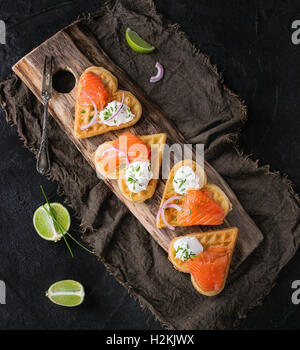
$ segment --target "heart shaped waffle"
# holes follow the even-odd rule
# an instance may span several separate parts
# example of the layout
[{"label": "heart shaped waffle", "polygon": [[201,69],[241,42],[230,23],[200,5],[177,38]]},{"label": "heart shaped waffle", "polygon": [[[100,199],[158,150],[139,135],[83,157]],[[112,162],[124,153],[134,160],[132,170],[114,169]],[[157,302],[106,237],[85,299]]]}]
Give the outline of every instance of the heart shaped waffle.
[{"label": "heart shaped waffle", "polygon": [[[130,91],[118,90],[118,79],[110,72],[102,67],[90,67],[84,71],[80,78],[77,89],[77,95],[75,107],[75,114],[74,133],[77,138],[86,138],[109,132],[109,131],[121,129],[129,127],[137,123],[142,114],[142,106],[138,100]],[[78,98],[82,89],[82,82],[87,72],[91,72],[98,76],[101,80],[105,89],[108,91],[108,103],[114,100],[120,102],[122,101],[122,93],[124,93],[124,104],[128,106],[134,115],[133,119],[127,123],[124,123],[118,126],[110,126],[103,123],[95,123],[87,129],[81,131],[81,127],[89,123],[94,114],[94,110],[92,106],[86,106],[78,104]]]},{"label": "heart shaped waffle", "polygon": [[[207,178],[203,168],[198,165],[195,161],[191,160],[183,160],[174,165],[170,172],[169,177],[166,183],[163,195],[160,206],[161,207],[165,201],[174,196],[178,195],[174,190],[173,184],[173,180],[176,173],[178,169],[182,166],[188,166],[192,168],[192,169],[200,179],[200,187],[204,186],[207,182]],[[177,217],[177,210],[170,208],[165,211],[165,216],[168,223],[173,226],[178,226],[177,222],[173,219]],[[156,224],[158,228],[166,227],[161,218]],[[180,199],[176,204],[180,205]]]},{"label": "heart shaped waffle", "polygon": [[187,261],[183,261],[175,256],[176,252],[174,247],[174,243],[179,239],[185,237],[196,237],[203,247],[204,252],[211,248],[220,247],[224,247],[228,248],[228,264],[226,269],[224,281],[222,286],[220,289],[212,291],[203,291],[195,281],[192,275],[191,280],[193,285],[198,292],[204,295],[209,296],[213,296],[219,294],[224,288],[229,271],[231,261],[233,253],[236,243],[238,235],[238,230],[235,226],[230,228],[223,229],[221,230],[209,231],[202,233],[195,233],[183,236],[179,236],[175,238],[171,241],[169,246],[168,257],[175,269],[181,272],[190,273],[189,265]]},{"label": "heart shaped waffle", "polygon": [[[178,169],[182,166],[190,166],[200,179],[200,189],[215,201],[224,211],[226,216],[232,209],[232,205],[231,203],[223,191],[217,186],[213,184],[207,184],[207,178],[205,173],[203,169],[197,163],[192,160],[185,160],[176,164],[172,169],[166,184],[160,207],[161,208],[165,201],[174,196],[178,195],[174,190],[173,184],[173,180],[176,173]],[[185,226],[177,223],[177,217],[178,211],[173,208],[168,208],[164,213],[166,220],[170,225],[174,227],[179,226]],[[162,220],[161,216],[159,216],[159,219],[156,223],[157,227],[160,228],[167,227]],[[180,206],[182,203],[182,199],[176,200],[176,204]]]},{"label": "heart shaped waffle", "polygon": [[151,148],[151,168],[153,173],[153,177],[150,181],[146,190],[136,193],[131,192],[126,184],[126,180],[123,176],[119,176],[118,184],[121,192],[124,197],[134,202],[143,202],[148,199],[152,197],[154,193],[157,186],[159,174],[160,169],[162,160],[163,149],[166,142],[167,135],[163,133],[161,134],[157,134],[141,136],[142,141]]},{"label": "heart shaped waffle", "polygon": [[141,191],[137,193],[134,193],[130,191],[126,183],[126,179],[124,177],[124,170],[118,168],[116,172],[107,174],[100,159],[101,154],[107,149],[111,147],[113,141],[106,142],[98,147],[96,151],[94,160],[97,173],[105,178],[113,179],[117,179],[119,188],[123,196],[129,200],[135,202],[143,202],[148,199],[152,197],[156,189],[162,160],[163,149],[166,142],[167,136],[164,132],[160,134],[156,134],[140,136],[139,137],[145,144],[151,148],[151,170],[153,173],[153,178],[149,182],[146,190]]}]

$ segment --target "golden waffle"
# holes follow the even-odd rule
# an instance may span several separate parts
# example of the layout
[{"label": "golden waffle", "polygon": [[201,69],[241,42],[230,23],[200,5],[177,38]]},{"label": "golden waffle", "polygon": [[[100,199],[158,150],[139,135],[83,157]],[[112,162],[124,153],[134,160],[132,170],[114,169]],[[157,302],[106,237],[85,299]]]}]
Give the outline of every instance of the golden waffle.
[{"label": "golden waffle", "polygon": [[89,123],[90,117],[94,115],[93,108],[79,105],[76,98],[74,132],[77,138],[86,138],[111,131],[129,127],[135,124],[140,118],[142,114],[142,106],[136,97],[130,91],[117,90],[118,86],[118,80],[114,75],[102,67],[90,67],[84,71],[80,78],[77,89],[77,99],[81,90],[81,83],[86,73],[91,72],[99,76],[109,95],[109,102],[115,100],[121,103],[122,99],[122,92],[124,92],[124,104],[127,105],[135,116],[130,122],[122,124],[118,126],[109,126],[103,123],[96,123],[87,129],[82,131],[80,127]]},{"label": "golden waffle", "polygon": [[[182,166],[190,166],[197,175],[202,182],[202,186],[206,185],[207,181],[207,178],[203,168],[198,165],[195,161],[191,160],[183,160],[174,165],[170,172],[169,179],[167,180],[162,199],[160,206],[161,207],[165,201],[171,197],[179,194],[174,191],[173,184],[173,180],[176,173],[178,169]],[[177,212],[174,208],[170,208],[165,211],[165,216],[168,223],[173,226],[178,226],[177,221],[173,219],[177,217]],[[166,227],[161,218],[156,224],[158,228]],[[177,204],[180,205],[180,199],[178,202]]]},{"label": "golden waffle", "polygon": [[131,201],[138,202],[142,202],[152,197],[155,191],[157,185],[159,172],[161,166],[163,149],[166,142],[167,135],[164,133],[156,134],[140,136],[139,137],[143,142],[151,148],[151,169],[153,173],[153,179],[151,179],[146,190],[142,191],[138,193],[134,193],[130,192],[124,177],[124,171],[117,171],[113,173],[107,174],[103,168],[103,165],[101,161],[99,161],[101,155],[105,149],[111,147],[112,141],[106,142],[98,147],[95,154],[95,165],[97,173],[104,177],[111,179],[118,179],[119,188],[121,192],[124,197]]},{"label": "golden waffle", "polygon": [[143,202],[148,199],[152,197],[155,191],[158,182],[159,172],[161,166],[163,150],[164,146],[166,142],[167,135],[163,133],[161,134],[156,134],[150,135],[140,136],[143,142],[151,148],[151,169],[153,173],[153,179],[151,179],[146,190],[136,193],[131,192],[126,184],[126,180],[123,176],[119,176],[118,184],[121,192],[124,197],[131,201],[136,202]]},{"label": "golden waffle", "polygon": [[225,194],[217,185],[213,184],[206,184],[202,189],[205,193],[209,193],[210,195],[216,203],[218,203],[224,211],[226,215],[232,210],[232,205],[228,198]]},{"label": "golden waffle", "polygon": [[196,233],[183,236],[179,236],[173,239],[170,243],[169,248],[168,257],[176,270],[186,273],[189,273],[189,267],[187,262],[175,257],[176,252],[174,248],[174,244],[177,239],[184,237],[196,237],[203,246],[204,251],[210,248],[220,246],[226,246],[230,251],[229,256],[229,260],[222,288],[217,291],[206,292],[208,291],[202,291],[199,287],[194,281],[192,275],[191,278],[192,284],[199,293],[209,296],[213,296],[219,294],[223,289],[225,285],[229,271],[231,261],[238,235],[238,228],[234,227],[224,229],[206,232],[204,233]]},{"label": "golden waffle", "polygon": [[118,179],[119,175],[119,170],[118,167],[115,171],[111,172],[108,173],[108,172],[104,170],[104,166],[105,162],[101,162],[101,156],[104,151],[109,148],[112,147],[113,141],[108,141],[104,143],[100,145],[99,145],[95,153],[94,160],[95,165],[97,174],[104,178],[113,179]]}]

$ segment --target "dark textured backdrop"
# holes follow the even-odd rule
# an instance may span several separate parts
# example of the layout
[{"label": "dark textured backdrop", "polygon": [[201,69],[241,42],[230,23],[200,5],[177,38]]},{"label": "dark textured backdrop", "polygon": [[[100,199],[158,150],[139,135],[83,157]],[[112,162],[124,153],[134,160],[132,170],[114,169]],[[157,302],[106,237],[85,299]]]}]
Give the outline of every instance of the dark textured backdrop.
[{"label": "dark textured backdrop", "polygon": [[[36,235],[32,226],[32,212],[42,202],[38,184],[42,183],[52,200],[63,201],[56,194],[56,185],[37,175],[32,154],[25,150],[14,129],[8,126],[1,114],[0,123],[0,145],[2,153],[0,185],[0,243],[1,251],[0,278],[7,282],[7,306],[0,306],[0,328],[55,328],[154,329],[160,327],[149,314],[142,311],[139,306],[115,280],[107,274],[99,261],[75,247],[76,259],[71,260],[63,244],[53,244],[43,241]],[[270,164],[272,169],[287,173],[296,186],[296,191],[300,193],[300,182],[297,159],[300,143],[297,139],[300,127],[298,98],[300,85],[299,63],[300,46],[294,46],[290,41],[292,20],[300,19],[300,5],[295,1],[228,1],[220,8],[220,1],[203,1],[166,0],[155,1],[159,11],[174,22],[181,24],[182,28],[201,51],[207,53],[223,74],[225,83],[245,100],[249,110],[248,121],[241,137],[241,144],[246,154],[252,153],[253,159],[260,159],[260,164]],[[7,46],[0,46],[0,80],[9,74],[11,65],[33,48],[64,26],[70,23],[80,14],[97,10],[103,1],[78,0],[72,1],[19,1],[9,2],[0,0],[0,18],[7,23]],[[300,257],[299,252],[282,272],[277,284],[262,306],[251,312],[246,320],[242,322],[241,328],[299,328],[300,311],[291,302],[291,282],[300,277],[299,269]],[[70,276],[81,281],[86,286],[89,296],[85,304],[77,309],[69,310],[53,307],[40,291],[46,290],[52,282]],[[26,264],[40,267],[40,274],[36,276],[24,274],[21,266]],[[47,314],[40,315],[39,305],[48,304]],[[72,231],[77,232],[78,227],[74,218]]]}]

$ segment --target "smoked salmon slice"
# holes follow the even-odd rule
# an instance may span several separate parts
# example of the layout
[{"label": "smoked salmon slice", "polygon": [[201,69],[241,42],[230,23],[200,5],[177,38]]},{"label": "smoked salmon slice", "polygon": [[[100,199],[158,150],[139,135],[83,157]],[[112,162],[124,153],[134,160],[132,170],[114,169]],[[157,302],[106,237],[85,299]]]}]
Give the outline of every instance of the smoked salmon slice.
[{"label": "smoked salmon slice", "polygon": [[[138,161],[146,161],[150,159],[151,150],[149,146],[147,145],[137,136],[126,130],[122,135],[112,143],[112,147],[116,148],[115,150],[113,149],[110,151],[105,153],[102,160],[107,162],[104,166],[104,170],[111,172],[120,167],[120,159],[124,160],[124,153],[127,157],[129,162]],[[122,152],[118,152],[119,149]]]},{"label": "smoked salmon slice", "polygon": [[218,225],[222,224],[226,214],[219,204],[218,204],[207,194],[200,190],[188,190],[187,194],[186,194],[182,200],[181,211],[178,212],[177,219],[177,223],[182,226],[201,225]]},{"label": "smoked salmon slice", "polygon": [[194,258],[188,262],[190,272],[195,282],[201,290],[206,292],[213,291],[217,291],[223,288],[226,275],[226,273],[229,261],[229,256],[230,250],[222,245],[218,247],[213,247],[199,254]]},{"label": "smoked salmon slice", "polygon": [[100,78],[95,74],[91,72],[87,72],[84,77],[81,83],[81,90],[79,95],[77,101],[80,105],[89,107],[93,105],[92,100],[96,104],[97,108],[101,110],[105,107],[108,101],[108,96],[109,98],[108,92],[105,88]]}]

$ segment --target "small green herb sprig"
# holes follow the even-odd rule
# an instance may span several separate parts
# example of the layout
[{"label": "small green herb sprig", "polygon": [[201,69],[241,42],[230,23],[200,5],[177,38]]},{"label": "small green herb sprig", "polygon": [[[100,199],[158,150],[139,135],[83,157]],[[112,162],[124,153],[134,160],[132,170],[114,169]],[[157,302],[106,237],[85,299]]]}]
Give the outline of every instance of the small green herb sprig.
[{"label": "small green herb sprig", "polygon": [[188,251],[189,247],[188,244],[186,248],[178,247],[174,255],[175,258],[178,252],[179,254],[179,251],[182,251],[181,256],[182,254],[183,259],[186,260],[190,259],[194,257],[197,257],[197,255],[193,253]]},{"label": "small green herb sprig", "polygon": [[45,205],[43,206],[44,208],[48,214],[56,224],[58,227],[61,234],[70,253],[73,259],[74,255],[71,248],[70,247],[65,236],[66,234],[69,237],[77,244],[83,249],[92,254],[96,254],[95,253],[91,251],[75,239],[69,232],[65,232],[64,228],[61,225],[56,218],[55,214],[46,195],[42,185],[40,185],[40,188],[48,206],[48,209]]},{"label": "small green herb sprig", "polygon": [[113,112],[114,114],[117,110],[118,106],[116,105],[115,104],[115,109],[113,106],[107,107],[105,108],[103,112],[104,116],[104,120],[106,120],[113,115]]},{"label": "small green herb sprig", "polygon": [[199,209],[199,207],[198,209],[199,205],[195,205],[196,210],[201,214],[203,214]]}]

